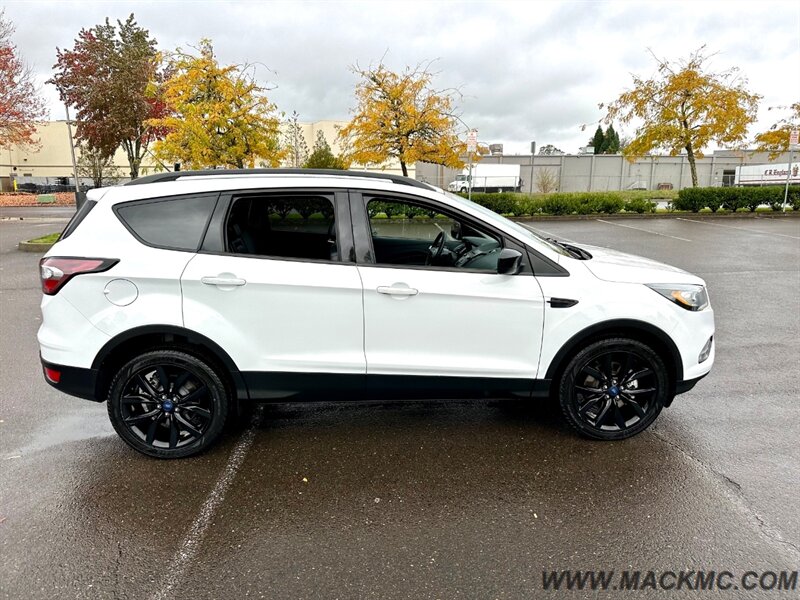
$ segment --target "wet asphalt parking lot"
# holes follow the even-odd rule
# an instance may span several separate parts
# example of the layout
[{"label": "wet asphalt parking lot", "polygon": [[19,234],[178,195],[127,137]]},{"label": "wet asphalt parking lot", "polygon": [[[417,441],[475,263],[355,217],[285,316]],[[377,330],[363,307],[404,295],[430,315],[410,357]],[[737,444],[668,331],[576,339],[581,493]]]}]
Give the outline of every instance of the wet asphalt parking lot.
[{"label": "wet asphalt parking lot", "polygon": [[[495,401],[383,402],[268,406],[256,412],[255,421],[233,428],[211,452],[183,461],[159,462],[133,453],[112,431],[103,405],[59,395],[41,377],[35,335],[40,322],[37,255],[17,252],[15,243],[63,228],[63,210],[21,213],[41,218],[0,222],[0,597],[22,598],[536,598],[566,595],[542,590],[542,571],[569,569],[672,571],[701,569],[733,572],[797,570],[800,564],[800,218],[540,221],[530,225],[547,235],[637,253],[679,266],[706,278],[717,319],[717,358],[713,373],[664,411],[651,429],[626,442],[600,443],[579,439],[561,422],[557,409],[545,402]],[[568,598],[694,597],[698,592],[570,592]],[[800,592],[730,590],[699,593],[700,598],[796,598]],[[3,208],[0,218],[20,214]]]}]

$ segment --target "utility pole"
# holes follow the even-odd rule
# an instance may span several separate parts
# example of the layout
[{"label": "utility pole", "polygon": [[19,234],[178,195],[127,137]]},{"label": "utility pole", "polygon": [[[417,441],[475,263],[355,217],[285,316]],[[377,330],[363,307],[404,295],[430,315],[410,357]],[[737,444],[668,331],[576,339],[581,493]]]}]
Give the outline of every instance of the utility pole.
[{"label": "utility pole", "polygon": [[72,164],[75,183],[76,205],[78,205],[78,195],[80,192],[76,160],[73,139],[71,124],[69,113],[68,105],[65,103],[66,119],[67,123]]},{"label": "utility pole", "polygon": [[478,134],[477,129],[472,129],[468,131],[467,144],[467,150],[469,158],[468,193],[468,199],[471,200],[473,184],[472,171],[473,153],[477,151],[477,136]]},{"label": "utility pole", "polygon": [[800,131],[796,129],[790,131],[789,148],[789,160],[785,185],[784,197],[782,210],[785,214],[788,204],[788,193],[793,160],[794,149],[797,147],[800,140]]},{"label": "utility pole", "polygon": [[469,160],[468,167],[469,171],[468,180],[468,200],[472,201],[471,200],[472,190],[472,163],[473,161],[472,156],[472,152],[469,152]]}]

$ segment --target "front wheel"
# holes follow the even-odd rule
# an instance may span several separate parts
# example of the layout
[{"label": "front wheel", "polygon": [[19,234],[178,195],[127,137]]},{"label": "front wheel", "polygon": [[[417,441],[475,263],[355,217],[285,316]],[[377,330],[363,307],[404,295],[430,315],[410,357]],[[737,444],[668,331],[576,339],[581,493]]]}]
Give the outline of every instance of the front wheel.
[{"label": "front wheel", "polygon": [[644,343],[625,338],[614,338],[596,342],[576,354],[566,367],[559,386],[559,399],[563,414],[571,426],[584,436],[602,440],[617,440],[629,438],[646,429],[656,418],[667,400],[669,387],[667,370],[660,356]]},{"label": "front wheel", "polygon": [[211,445],[221,435],[228,413],[228,395],[225,386],[213,368],[197,357],[177,350],[157,350],[140,355],[122,366],[112,382],[108,398],[108,411],[112,425],[123,440],[134,449],[148,456],[159,458],[180,458],[197,454]]}]

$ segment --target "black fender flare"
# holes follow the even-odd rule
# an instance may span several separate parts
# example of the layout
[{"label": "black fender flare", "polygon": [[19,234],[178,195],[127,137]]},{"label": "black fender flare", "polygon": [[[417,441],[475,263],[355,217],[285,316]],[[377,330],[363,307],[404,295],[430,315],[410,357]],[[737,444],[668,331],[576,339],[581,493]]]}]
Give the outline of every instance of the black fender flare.
[{"label": "black fender flare", "polygon": [[98,352],[92,364],[91,369],[99,372],[103,363],[107,359],[120,347],[130,341],[151,336],[165,336],[167,344],[175,340],[184,340],[193,346],[201,348],[224,367],[230,376],[238,398],[243,399],[249,399],[249,391],[238,367],[228,353],[215,342],[205,336],[187,328],[173,325],[147,325],[130,329],[118,334],[105,343]]},{"label": "black fender flare", "polygon": [[683,368],[681,355],[676,345],[669,335],[661,329],[647,322],[631,319],[615,319],[594,324],[578,332],[565,342],[556,354],[548,367],[546,379],[555,380],[567,359],[573,355],[587,342],[609,335],[623,335],[636,338],[638,333],[642,342],[654,342],[661,348],[653,348],[667,354],[663,358],[667,359],[675,377],[674,381],[675,385],[683,380]]}]

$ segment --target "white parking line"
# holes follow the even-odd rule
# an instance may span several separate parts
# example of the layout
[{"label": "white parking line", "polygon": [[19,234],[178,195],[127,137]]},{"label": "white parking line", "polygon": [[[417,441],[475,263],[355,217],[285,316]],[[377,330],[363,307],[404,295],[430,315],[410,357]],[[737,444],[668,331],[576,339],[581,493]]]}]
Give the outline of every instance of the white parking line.
[{"label": "white parking line", "polygon": [[183,542],[166,571],[166,576],[160,588],[151,596],[152,600],[164,600],[173,596],[173,591],[180,582],[187,565],[193,560],[197,553],[203,538],[219,505],[223,502],[226,493],[241,466],[248,451],[254,440],[256,429],[260,416],[260,412],[257,408],[252,423],[236,444],[222,473],[201,507],[198,515],[193,522]]},{"label": "white parking line", "polygon": [[639,231],[646,232],[652,234],[679,240],[682,241],[689,242],[693,241],[688,239],[658,232],[628,225],[607,221],[600,219],[596,219],[596,221],[610,225],[632,229]]},{"label": "white parking line", "polygon": [[721,227],[765,235],[785,237],[792,239],[800,239],[800,236],[794,236],[786,234],[767,232],[746,228],[737,227],[721,224],[678,217],[677,220],[713,226]]}]

